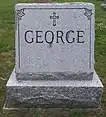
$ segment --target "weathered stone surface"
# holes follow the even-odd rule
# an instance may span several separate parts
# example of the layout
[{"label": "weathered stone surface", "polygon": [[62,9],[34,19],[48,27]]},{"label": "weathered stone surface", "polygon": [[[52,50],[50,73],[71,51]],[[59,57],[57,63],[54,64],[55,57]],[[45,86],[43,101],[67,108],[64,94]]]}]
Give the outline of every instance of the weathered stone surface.
[{"label": "weathered stone surface", "polygon": [[6,86],[6,99],[7,107],[47,107],[81,107],[79,108],[83,107],[94,108],[99,106],[101,99],[101,97],[103,86],[96,73],[94,71],[93,79],[88,81],[84,80],[85,81],[81,81],[75,80],[76,81],[67,80],[63,81],[59,80],[55,81],[49,81],[51,80],[43,81],[38,80],[30,81],[20,81],[16,79],[16,75],[14,70]]},{"label": "weathered stone surface", "polygon": [[[67,79],[81,80],[85,79],[88,80],[92,79],[94,70],[94,39],[95,41],[94,25],[95,21],[94,20],[94,5],[90,3],[85,3],[82,2],[78,3],[46,3],[42,4],[38,3],[30,4],[17,4],[15,10],[16,8],[16,67],[17,79],[23,80],[30,78],[29,80],[33,79],[37,79],[42,80],[42,79],[50,77],[50,81],[51,79],[64,80],[66,75],[67,73],[68,75],[69,76],[65,78]],[[64,75],[59,75],[60,73]]]},{"label": "weathered stone surface", "polygon": [[18,73],[16,75],[17,78],[21,80],[36,80],[34,79],[39,80],[70,80],[68,79],[75,80],[86,80],[84,79],[90,80],[92,78],[93,74],[93,72],[88,74],[86,73],[80,73],[80,72],[76,74],[71,72],[50,72],[52,73],[48,72],[50,73],[26,73],[22,74]]}]

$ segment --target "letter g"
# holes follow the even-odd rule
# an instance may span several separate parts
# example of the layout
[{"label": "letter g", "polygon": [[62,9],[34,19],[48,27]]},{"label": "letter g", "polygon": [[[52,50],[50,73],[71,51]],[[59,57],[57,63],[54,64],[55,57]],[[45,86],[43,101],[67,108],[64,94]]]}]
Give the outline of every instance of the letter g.
[{"label": "letter g", "polygon": [[[34,38],[33,37],[33,31],[29,30],[25,32],[25,41],[28,43],[33,43]],[[29,37],[32,37],[30,40]]]}]

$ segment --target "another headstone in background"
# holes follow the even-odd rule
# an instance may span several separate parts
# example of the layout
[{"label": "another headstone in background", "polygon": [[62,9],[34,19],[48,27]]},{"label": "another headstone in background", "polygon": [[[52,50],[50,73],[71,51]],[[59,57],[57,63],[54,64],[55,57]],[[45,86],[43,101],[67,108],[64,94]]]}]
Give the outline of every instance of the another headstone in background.
[{"label": "another headstone in background", "polygon": [[105,11],[106,9],[106,0],[104,0],[104,1],[101,5],[102,9],[103,7]]},{"label": "another headstone in background", "polygon": [[94,9],[94,5],[90,3],[85,3],[81,2],[77,3],[48,3],[40,4],[42,3],[26,4],[17,4],[16,7],[16,65],[14,69],[6,86],[7,90],[6,91],[6,106],[9,108],[19,108],[45,107],[57,107],[92,108],[97,108],[100,104],[103,86],[99,78],[94,69],[94,46],[95,34],[94,27],[95,21],[94,14],[95,10]]}]

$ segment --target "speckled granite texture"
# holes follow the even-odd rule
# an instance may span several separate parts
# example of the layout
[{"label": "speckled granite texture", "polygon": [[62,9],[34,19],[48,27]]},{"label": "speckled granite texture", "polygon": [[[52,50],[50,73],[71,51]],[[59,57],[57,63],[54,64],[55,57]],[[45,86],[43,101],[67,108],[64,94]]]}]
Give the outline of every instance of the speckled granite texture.
[{"label": "speckled granite texture", "polygon": [[22,3],[16,4],[15,8],[16,18],[16,27],[15,34],[16,32],[15,41],[15,46],[16,50],[15,61],[16,59],[15,66],[17,75],[17,79],[22,80],[32,79],[39,80],[43,79],[43,80],[47,79],[54,80],[84,80],[91,80],[93,76],[94,66],[94,53],[95,31],[95,26],[94,28],[95,20],[95,5],[91,3],[79,2],[69,2],[65,3],[28,3]]},{"label": "speckled granite texture", "polygon": [[79,73],[81,72],[74,74],[76,73],[68,72],[55,72],[51,73],[53,72],[50,72],[46,73],[23,73],[25,74],[16,73],[16,76],[18,80],[92,80],[93,76],[93,72],[89,73],[90,74],[86,73]]},{"label": "speckled granite texture", "polygon": [[8,82],[7,81],[6,90],[6,101],[7,107],[13,107],[17,108],[24,107],[62,107],[73,107],[78,108],[76,107],[84,108],[82,107],[94,108],[98,107],[100,104],[103,87],[103,86],[99,78],[95,72],[94,73],[93,79],[90,81],[80,81],[74,80],[76,81],[67,80],[63,81],[59,80],[55,81],[42,81],[38,80],[30,81],[17,81],[15,72],[13,69],[13,71]]}]

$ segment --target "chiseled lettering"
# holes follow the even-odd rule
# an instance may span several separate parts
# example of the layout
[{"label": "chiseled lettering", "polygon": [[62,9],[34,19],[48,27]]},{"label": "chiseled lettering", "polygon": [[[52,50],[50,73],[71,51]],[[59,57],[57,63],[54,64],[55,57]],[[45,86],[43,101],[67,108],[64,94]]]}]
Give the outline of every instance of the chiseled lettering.
[{"label": "chiseled lettering", "polygon": [[36,43],[43,43],[43,40],[40,40],[42,36],[39,34],[43,32],[41,31],[36,31]]},{"label": "chiseled lettering", "polygon": [[[52,31],[47,31],[45,32],[45,40],[48,43],[51,44],[53,41],[54,40],[54,33]],[[51,35],[51,38],[50,38],[50,36],[47,36],[48,34]],[[48,39],[47,37],[49,37]],[[49,40],[48,40],[49,39]],[[51,40],[50,39],[51,39]],[[50,40],[50,41],[49,41]]]},{"label": "chiseled lettering", "polygon": [[[25,32],[25,41],[28,43],[33,43],[34,41],[33,35],[33,31],[29,30]],[[31,38],[28,38],[30,37],[26,35],[29,35],[29,33]]]},{"label": "chiseled lettering", "polygon": [[69,30],[66,34],[66,41],[69,43],[73,43],[75,39],[76,38],[72,38],[72,41],[69,41],[70,37],[69,35],[72,33],[74,34],[74,31],[73,30]]},{"label": "chiseled lettering", "polygon": [[81,41],[80,38],[83,37],[84,33],[84,31],[77,31],[77,43],[84,43],[86,41]]},{"label": "chiseled lettering", "polygon": [[61,39],[62,43],[66,43],[63,41],[63,34],[65,34],[61,31],[57,31],[57,39],[56,43],[59,43],[59,39]]}]

